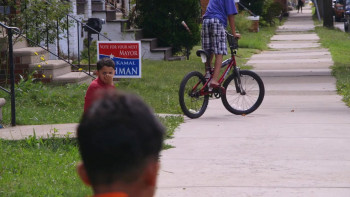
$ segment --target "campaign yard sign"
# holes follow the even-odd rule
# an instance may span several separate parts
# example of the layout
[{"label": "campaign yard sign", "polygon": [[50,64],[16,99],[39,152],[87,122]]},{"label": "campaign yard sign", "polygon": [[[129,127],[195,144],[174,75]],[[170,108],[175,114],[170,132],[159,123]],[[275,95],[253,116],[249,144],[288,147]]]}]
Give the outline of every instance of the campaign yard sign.
[{"label": "campaign yard sign", "polygon": [[114,77],[117,78],[141,78],[141,41],[97,41],[97,56],[100,60],[105,57],[111,58],[115,63],[116,73]]}]

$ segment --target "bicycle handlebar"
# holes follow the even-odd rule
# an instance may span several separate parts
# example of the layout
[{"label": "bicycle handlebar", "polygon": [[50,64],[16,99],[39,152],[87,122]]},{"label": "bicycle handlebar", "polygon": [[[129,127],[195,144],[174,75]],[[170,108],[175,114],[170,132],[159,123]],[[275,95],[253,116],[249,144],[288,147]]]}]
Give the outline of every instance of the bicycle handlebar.
[{"label": "bicycle handlebar", "polygon": [[230,48],[231,50],[238,49],[238,38],[236,38],[232,33],[231,35],[228,31],[224,31],[226,32],[227,39],[229,43]]}]

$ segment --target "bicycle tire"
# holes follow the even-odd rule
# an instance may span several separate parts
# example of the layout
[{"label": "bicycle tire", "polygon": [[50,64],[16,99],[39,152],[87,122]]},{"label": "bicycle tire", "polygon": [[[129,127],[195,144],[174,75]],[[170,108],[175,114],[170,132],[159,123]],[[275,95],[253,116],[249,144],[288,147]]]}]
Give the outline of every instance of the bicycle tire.
[{"label": "bicycle tire", "polygon": [[221,98],[224,106],[230,112],[237,115],[248,114],[254,112],[261,104],[264,98],[265,90],[263,82],[259,76],[255,73],[251,71],[247,70],[241,70],[240,72],[242,88],[245,90],[246,94],[242,95],[236,91],[236,86],[235,81],[236,74],[231,74],[225,81],[223,86],[226,90],[226,94],[223,94]]},{"label": "bicycle tire", "polygon": [[[204,77],[200,72],[194,71],[189,73],[183,78],[183,79],[180,85],[179,94],[179,102],[182,110],[184,114],[190,118],[195,119],[193,118],[198,118],[203,115],[207,107],[209,98],[209,95],[201,96],[200,96],[198,91],[202,88],[206,81]],[[199,83],[199,84],[194,91],[193,87]]]}]

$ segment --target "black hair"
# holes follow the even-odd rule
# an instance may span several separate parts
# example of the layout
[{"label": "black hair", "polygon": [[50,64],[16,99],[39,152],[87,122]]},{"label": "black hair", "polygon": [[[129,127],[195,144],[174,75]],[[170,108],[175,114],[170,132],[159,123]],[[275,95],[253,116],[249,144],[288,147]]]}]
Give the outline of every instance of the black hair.
[{"label": "black hair", "polygon": [[110,184],[116,181],[128,183],[137,179],[150,159],[157,161],[162,148],[164,133],[164,128],[152,111],[139,97],[133,94],[118,92],[110,90],[103,90],[99,99],[95,101],[86,113],[84,113],[77,130],[78,141],[80,153],[87,173],[92,185]]},{"label": "black hair", "polygon": [[103,58],[99,60],[98,59],[97,66],[97,70],[101,70],[104,66],[111,67],[115,70],[115,62],[111,59],[107,57],[106,57],[104,58]]}]

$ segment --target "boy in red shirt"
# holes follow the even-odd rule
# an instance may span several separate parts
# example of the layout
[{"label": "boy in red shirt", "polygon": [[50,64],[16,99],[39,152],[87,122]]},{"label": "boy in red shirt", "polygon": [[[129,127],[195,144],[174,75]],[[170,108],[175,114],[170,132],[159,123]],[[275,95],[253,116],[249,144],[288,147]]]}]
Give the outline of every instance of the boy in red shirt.
[{"label": "boy in red shirt", "polygon": [[96,73],[97,77],[95,80],[94,79],[88,88],[85,97],[84,112],[88,111],[87,110],[94,100],[96,92],[99,90],[104,89],[115,88],[113,81],[113,77],[115,74],[115,64],[113,60],[109,58],[103,58],[97,62],[97,69]]}]

